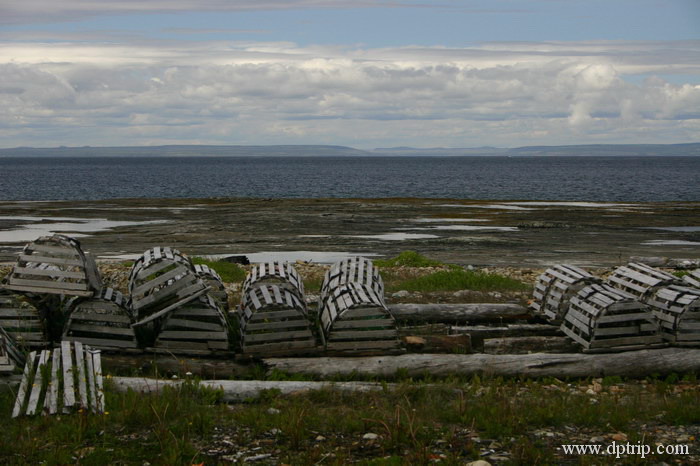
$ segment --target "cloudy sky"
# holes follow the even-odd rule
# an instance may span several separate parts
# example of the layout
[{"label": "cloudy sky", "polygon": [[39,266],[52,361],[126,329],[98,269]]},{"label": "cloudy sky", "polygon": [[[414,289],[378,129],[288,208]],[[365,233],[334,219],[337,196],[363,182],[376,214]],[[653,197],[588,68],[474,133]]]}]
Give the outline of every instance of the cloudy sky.
[{"label": "cloudy sky", "polygon": [[183,144],[336,144],[364,148],[401,146],[436,147],[518,146],[599,143],[675,143],[700,141],[700,0],[233,0],[0,0],[0,147],[32,146],[36,147]]}]

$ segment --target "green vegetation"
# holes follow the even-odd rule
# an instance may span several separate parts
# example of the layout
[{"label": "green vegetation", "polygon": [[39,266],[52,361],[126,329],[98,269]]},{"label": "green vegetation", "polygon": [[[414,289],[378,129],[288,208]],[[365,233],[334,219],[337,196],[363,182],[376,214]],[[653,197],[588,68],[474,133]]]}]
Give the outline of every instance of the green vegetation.
[{"label": "green vegetation", "polygon": [[530,290],[530,286],[519,281],[511,278],[496,274],[487,274],[482,272],[459,269],[440,271],[427,275],[409,279],[398,282],[392,282],[388,287],[392,290],[403,289],[401,290],[426,292],[443,291],[472,290],[475,291],[521,291]]},{"label": "green vegetation", "polygon": [[446,266],[441,262],[429,259],[422,255],[414,251],[404,251],[394,258],[388,259],[379,259],[373,260],[374,264],[379,267],[435,267]]},{"label": "green vegetation", "polygon": [[[107,389],[107,411],[103,416],[82,412],[70,415],[25,417],[10,421],[12,392],[0,392],[0,421],[6,427],[0,431],[0,464],[107,464],[119,460],[121,464],[216,464],[224,456],[244,451],[246,457],[270,452],[275,462],[293,464],[343,464],[360,458],[372,464],[429,464],[438,449],[442,464],[460,464],[477,458],[494,441],[512,453],[512,464],[556,464],[555,450],[567,437],[549,437],[536,434],[540,429],[571,435],[626,433],[632,442],[643,439],[644,444],[653,444],[662,431],[659,426],[692,426],[700,422],[700,388],[697,383],[672,379],[619,383],[610,377],[594,397],[585,393],[591,381],[568,383],[557,380],[482,379],[477,377],[444,380],[418,381],[407,379],[394,388],[370,393],[343,393],[327,389],[284,397],[270,390],[248,403],[223,407],[218,404],[222,393],[188,382],[178,389],[167,388],[159,395],[116,393]],[[614,464],[615,458],[591,457],[598,464]],[[362,439],[367,432],[379,435],[373,440]],[[674,459],[660,456],[652,458],[656,462]]]},{"label": "green vegetation", "polygon": [[203,264],[208,266],[217,272],[221,277],[224,282],[231,283],[240,282],[244,280],[246,275],[246,271],[243,268],[236,264],[223,261],[213,261],[198,257],[194,257],[191,261],[195,264]]}]

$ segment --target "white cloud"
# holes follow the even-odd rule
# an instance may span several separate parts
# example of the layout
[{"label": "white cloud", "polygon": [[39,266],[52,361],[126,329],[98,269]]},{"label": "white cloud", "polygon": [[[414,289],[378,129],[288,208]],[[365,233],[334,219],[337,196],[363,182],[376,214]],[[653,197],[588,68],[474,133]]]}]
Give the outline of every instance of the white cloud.
[{"label": "white cloud", "polygon": [[[413,47],[370,49],[313,46],[301,47],[291,43],[249,42],[147,42],[137,39],[131,42],[83,43],[0,42],[0,134],[4,146],[25,145],[39,146],[180,143],[333,143],[367,147],[393,145],[452,146],[635,142],[684,142],[700,140],[700,58],[700,41],[666,42],[491,43],[469,48]],[[683,73],[688,75],[688,83],[674,84],[654,75]],[[629,75],[648,75],[647,80],[628,80]]]}]

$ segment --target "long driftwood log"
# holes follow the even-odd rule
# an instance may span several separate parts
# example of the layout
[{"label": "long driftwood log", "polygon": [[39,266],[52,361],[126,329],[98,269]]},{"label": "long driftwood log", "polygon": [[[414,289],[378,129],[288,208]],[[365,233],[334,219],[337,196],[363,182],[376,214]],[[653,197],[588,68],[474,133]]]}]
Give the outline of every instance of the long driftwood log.
[{"label": "long driftwood log", "polygon": [[500,303],[473,303],[469,304],[393,304],[389,306],[391,313],[398,322],[410,322],[414,323],[433,322],[454,323],[477,322],[492,322],[511,321],[519,319],[526,319],[530,317],[526,308],[518,304]]},{"label": "long driftwood log", "polygon": [[657,374],[700,372],[700,349],[676,348],[661,349],[602,354],[557,354],[539,353],[516,355],[471,354],[467,355],[435,354],[410,354],[398,356],[354,358],[276,358],[263,360],[269,370],[275,369],[291,373],[328,377],[336,375],[393,376],[400,370],[412,377],[427,374],[438,376],[484,374],[496,376],[563,377],[615,376],[640,377]]},{"label": "long driftwood log", "polygon": [[[284,395],[288,395],[312,390],[331,389],[343,391],[364,392],[382,390],[386,387],[391,388],[391,384],[384,384],[373,382],[324,382],[302,381],[244,381],[222,380],[208,380],[199,382],[200,386],[223,390],[222,402],[239,402],[254,399],[266,390],[274,390]],[[124,392],[131,390],[141,393],[157,393],[165,387],[176,387],[183,383],[183,380],[171,380],[125,377],[111,377],[111,387],[118,392]]]}]

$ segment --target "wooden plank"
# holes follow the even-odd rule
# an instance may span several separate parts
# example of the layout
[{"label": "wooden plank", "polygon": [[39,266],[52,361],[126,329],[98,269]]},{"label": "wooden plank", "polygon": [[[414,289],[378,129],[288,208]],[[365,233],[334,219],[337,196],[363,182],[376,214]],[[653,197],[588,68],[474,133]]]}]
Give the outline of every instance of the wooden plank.
[{"label": "wooden plank", "polygon": [[11,270],[14,275],[20,275],[40,276],[55,277],[77,279],[85,280],[85,274],[81,272],[48,269],[41,269],[30,267],[16,267]]},{"label": "wooden plank", "polygon": [[131,320],[128,316],[124,315],[112,314],[102,314],[79,312],[73,312],[70,316],[71,320],[79,320],[101,322],[114,323],[118,323],[131,324]]},{"label": "wooden plank", "polygon": [[78,373],[78,391],[80,399],[80,404],[83,409],[88,409],[88,402],[87,398],[88,394],[86,384],[86,377],[83,344],[79,341],[74,341],[75,356]]},{"label": "wooden plank", "polygon": [[211,339],[215,340],[220,339],[227,339],[227,332],[210,332],[188,331],[184,331],[164,330],[159,334],[158,339],[194,339],[198,340],[205,339]]},{"label": "wooden plank", "polygon": [[353,331],[331,331],[327,337],[331,341],[357,339],[375,339],[396,338],[397,334],[396,329],[391,329],[389,330],[375,330]]},{"label": "wooden plank", "polygon": [[95,391],[97,409],[99,413],[104,413],[105,409],[105,402],[103,386],[103,381],[101,359],[101,355],[100,351],[90,350],[88,353],[92,359],[93,363],[93,367],[95,375]]},{"label": "wooden plank", "polygon": [[43,244],[31,243],[24,247],[25,252],[33,251],[50,253],[56,256],[62,256],[72,258],[80,258],[80,254],[77,250],[72,247],[68,246],[54,246]]},{"label": "wooden plank", "polygon": [[57,348],[53,351],[51,369],[51,377],[45,400],[44,409],[44,413],[55,414],[57,413],[57,405],[59,385],[58,371],[60,364],[60,348]]},{"label": "wooden plank", "polygon": [[85,358],[87,365],[87,382],[89,397],[89,402],[90,408],[93,413],[97,412],[98,407],[96,397],[95,375],[94,370],[93,360],[91,356],[86,351]]},{"label": "wooden plank", "polygon": [[134,336],[134,332],[132,328],[114,327],[84,324],[76,324],[72,323],[68,328],[68,332],[82,332],[97,333],[111,335],[120,335],[132,337]]},{"label": "wooden plank", "polygon": [[207,291],[208,291],[208,287],[203,289],[175,303],[170,305],[159,311],[150,315],[142,320],[132,324],[132,327],[142,326],[143,325],[159,318],[171,312],[181,306],[196,299]]},{"label": "wooden plank", "polygon": [[199,321],[176,318],[173,314],[167,321],[165,325],[165,329],[171,329],[175,327],[182,327],[192,329],[218,331],[222,330],[222,326],[221,322],[217,323],[203,322]]},{"label": "wooden plank", "polygon": [[17,397],[14,404],[12,414],[12,418],[16,418],[21,414],[29,385],[33,377],[34,371],[34,365],[36,357],[36,351],[32,351],[27,358],[21,382],[18,391]]},{"label": "wooden plank", "polygon": [[41,263],[52,265],[68,265],[75,266],[84,267],[84,262],[80,259],[57,258],[55,257],[34,255],[20,254],[18,258],[18,262]]},{"label": "wooden plank", "polygon": [[245,331],[248,332],[260,330],[270,330],[292,328],[298,328],[309,327],[310,323],[308,320],[302,319],[296,320],[290,320],[274,322],[262,323],[250,323],[245,325]]},{"label": "wooden plank", "polygon": [[64,384],[64,412],[70,412],[70,410],[75,404],[74,380],[71,347],[70,342],[65,340],[61,342],[61,353]]},{"label": "wooden plank", "polygon": [[38,403],[43,389],[44,379],[42,370],[48,361],[50,354],[50,350],[43,350],[40,355],[39,361],[35,373],[32,389],[26,410],[26,415],[35,415],[38,407]]},{"label": "wooden plank", "polygon": [[38,319],[39,317],[38,311],[34,309],[26,309],[16,308],[10,309],[4,308],[0,308],[0,323],[5,322],[1,319],[13,317],[32,317]]},{"label": "wooden plank", "polygon": [[46,287],[30,286],[24,286],[9,284],[0,285],[0,289],[5,288],[14,291],[22,291],[34,293],[61,294],[69,294],[75,296],[91,297],[95,294],[93,290],[85,291],[76,290],[72,290],[68,293],[60,293],[63,289],[50,288]]},{"label": "wooden plank", "polygon": [[119,340],[103,338],[94,338],[79,336],[64,336],[62,341],[71,342],[80,342],[86,345],[94,346],[104,348],[110,347],[119,348],[136,348],[137,346],[135,340]]},{"label": "wooden plank", "polygon": [[0,319],[0,325],[6,330],[12,333],[14,331],[11,329],[36,329],[41,328],[41,322],[38,320],[32,320],[28,319],[18,320]]}]

